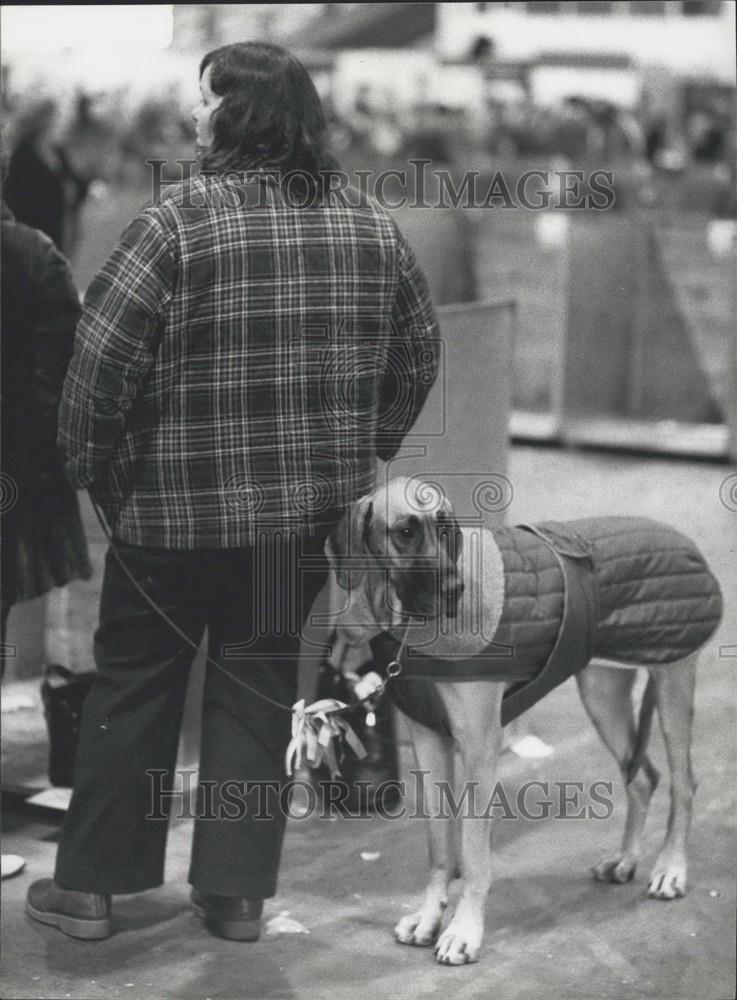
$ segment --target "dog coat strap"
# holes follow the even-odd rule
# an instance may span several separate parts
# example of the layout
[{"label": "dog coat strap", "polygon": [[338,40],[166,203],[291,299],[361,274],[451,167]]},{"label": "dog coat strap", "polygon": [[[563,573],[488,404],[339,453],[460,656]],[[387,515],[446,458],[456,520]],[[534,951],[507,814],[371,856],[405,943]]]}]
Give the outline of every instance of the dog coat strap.
[{"label": "dog coat strap", "polygon": [[555,687],[584,668],[593,655],[598,617],[598,601],[596,581],[588,547],[584,544],[573,544],[570,538],[562,540],[540,527],[520,526],[538,536],[554,552],[563,574],[564,588],[563,612],[555,644],[544,666],[533,678],[516,684],[505,692],[502,705],[502,724],[505,725],[524,712]]}]

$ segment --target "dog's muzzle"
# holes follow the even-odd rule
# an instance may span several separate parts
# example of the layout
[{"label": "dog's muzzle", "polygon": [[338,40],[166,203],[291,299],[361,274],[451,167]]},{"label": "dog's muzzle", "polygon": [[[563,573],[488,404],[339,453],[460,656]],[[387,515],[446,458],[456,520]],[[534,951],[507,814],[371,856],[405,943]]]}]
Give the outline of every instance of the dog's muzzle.
[{"label": "dog's muzzle", "polygon": [[396,592],[405,613],[430,619],[435,619],[444,617],[453,618],[457,617],[459,603],[465,588],[463,582],[456,579],[439,587],[437,583],[437,574],[417,571],[403,574],[395,585]]}]

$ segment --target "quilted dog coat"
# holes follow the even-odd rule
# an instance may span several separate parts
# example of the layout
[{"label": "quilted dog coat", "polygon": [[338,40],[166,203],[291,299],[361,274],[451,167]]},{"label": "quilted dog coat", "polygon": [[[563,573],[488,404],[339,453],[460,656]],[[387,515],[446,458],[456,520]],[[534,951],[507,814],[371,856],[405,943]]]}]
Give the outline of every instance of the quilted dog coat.
[{"label": "quilted dog coat", "polygon": [[[493,529],[492,533],[502,557],[504,576],[504,602],[493,640],[482,653],[463,660],[436,660],[408,647],[401,676],[387,688],[401,709],[419,721],[438,728],[444,715],[440,701],[427,679],[460,680],[486,678],[512,683],[504,695],[502,721],[505,725],[596,656],[641,666],[677,662],[701,647],[713,634],[721,619],[722,601],[720,586],[694,543],[670,527],[643,518],[609,517]],[[377,659],[387,663],[398,644],[385,633],[372,643]]]}]

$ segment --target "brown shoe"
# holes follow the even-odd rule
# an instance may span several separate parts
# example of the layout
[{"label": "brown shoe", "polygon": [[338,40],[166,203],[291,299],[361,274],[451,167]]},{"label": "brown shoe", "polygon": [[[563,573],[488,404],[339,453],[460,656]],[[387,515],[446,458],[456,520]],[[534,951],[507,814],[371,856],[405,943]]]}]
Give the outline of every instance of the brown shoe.
[{"label": "brown shoe", "polygon": [[257,941],[260,934],[260,921],[264,900],[249,900],[239,897],[233,897],[204,893],[193,888],[191,894],[192,907],[195,914],[204,921],[209,930],[226,939],[240,941]]},{"label": "brown shoe", "polygon": [[55,927],[67,935],[81,939],[94,940],[107,938],[111,932],[111,898],[109,894],[83,892],[62,888],[50,878],[36,880],[28,889],[26,905],[26,912],[33,919],[44,924]]}]

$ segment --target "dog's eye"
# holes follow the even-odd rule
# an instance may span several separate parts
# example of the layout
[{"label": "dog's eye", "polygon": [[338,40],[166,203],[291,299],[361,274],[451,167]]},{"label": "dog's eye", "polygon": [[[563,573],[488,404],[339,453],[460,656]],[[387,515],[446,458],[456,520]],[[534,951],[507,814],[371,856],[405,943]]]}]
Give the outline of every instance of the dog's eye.
[{"label": "dog's eye", "polygon": [[408,539],[413,536],[413,530],[410,526],[405,526],[400,529],[400,534],[402,538]]}]

